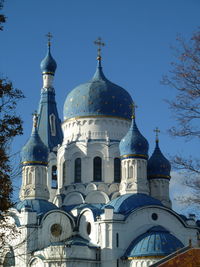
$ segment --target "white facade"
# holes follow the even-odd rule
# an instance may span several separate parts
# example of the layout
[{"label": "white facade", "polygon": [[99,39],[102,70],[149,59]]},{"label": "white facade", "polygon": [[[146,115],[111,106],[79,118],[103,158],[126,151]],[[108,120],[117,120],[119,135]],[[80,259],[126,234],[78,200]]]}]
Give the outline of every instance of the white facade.
[{"label": "white facade", "polygon": [[[12,210],[12,215],[20,232],[1,253],[1,259],[0,266],[14,266],[21,267],[30,266],[45,267],[68,266],[93,267],[97,266],[108,267],[148,266],[159,260],[159,253],[146,255],[135,256],[129,257],[127,253],[130,244],[152,228],[160,226],[164,228],[186,247],[191,239],[193,244],[197,244],[197,238],[199,230],[194,220],[184,219],[170,208],[171,204],[169,197],[169,179],[147,179],[147,159],[129,158],[120,161],[119,142],[126,134],[130,126],[130,120],[108,116],[84,116],[66,120],[62,123],[63,137],[63,142],[49,153],[48,166],[29,164],[23,165],[22,176],[22,185],[20,193],[21,202],[16,209]],[[53,79],[51,75],[43,75],[45,88],[52,87]]]}]

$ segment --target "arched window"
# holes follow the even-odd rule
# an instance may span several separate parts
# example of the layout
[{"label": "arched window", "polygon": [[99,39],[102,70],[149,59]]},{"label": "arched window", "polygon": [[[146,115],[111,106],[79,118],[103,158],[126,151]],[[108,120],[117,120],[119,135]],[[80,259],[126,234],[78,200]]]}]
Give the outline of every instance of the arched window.
[{"label": "arched window", "polygon": [[119,183],[121,180],[121,160],[118,158],[114,158],[114,182]]},{"label": "arched window", "polygon": [[74,172],[74,182],[76,183],[80,183],[81,181],[81,158],[77,158],[75,159]]},{"label": "arched window", "polygon": [[52,181],[51,188],[56,189],[57,189],[57,166],[53,165],[52,168]]},{"label": "arched window", "polygon": [[56,119],[54,114],[51,114],[49,117],[50,124],[51,134],[52,136],[56,136],[56,126],[55,121]]},{"label": "arched window", "polygon": [[99,157],[95,157],[93,161],[93,180],[96,181],[101,181],[102,179],[102,159]]},{"label": "arched window", "polygon": [[15,259],[13,251],[11,251],[7,253],[4,259],[3,263],[3,267],[6,267],[15,266]]}]

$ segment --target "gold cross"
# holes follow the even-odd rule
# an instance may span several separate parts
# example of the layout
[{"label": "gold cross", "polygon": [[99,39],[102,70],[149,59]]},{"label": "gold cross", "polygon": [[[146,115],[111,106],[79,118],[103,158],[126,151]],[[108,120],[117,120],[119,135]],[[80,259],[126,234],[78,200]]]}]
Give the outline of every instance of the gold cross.
[{"label": "gold cross", "polygon": [[96,41],[94,41],[94,44],[98,46],[97,55],[97,59],[100,60],[101,58],[101,47],[105,46],[105,45],[104,41],[103,43],[101,37],[99,37],[99,39],[98,37]]},{"label": "gold cross", "polygon": [[154,131],[156,134],[156,141],[159,141],[158,135],[160,132],[159,128],[157,126],[154,130]]},{"label": "gold cross", "polygon": [[134,101],[129,107],[130,107],[132,115],[131,118],[134,119],[135,117],[135,109],[138,107],[135,103]]},{"label": "gold cross", "polygon": [[51,44],[51,40],[53,36],[49,31],[47,35],[46,33],[46,35],[48,42],[48,46],[52,45]]}]

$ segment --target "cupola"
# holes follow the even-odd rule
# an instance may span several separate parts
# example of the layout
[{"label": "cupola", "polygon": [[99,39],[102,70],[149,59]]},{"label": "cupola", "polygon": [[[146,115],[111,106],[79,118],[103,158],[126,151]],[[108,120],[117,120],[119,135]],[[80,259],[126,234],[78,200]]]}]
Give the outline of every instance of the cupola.
[{"label": "cupola", "polygon": [[24,147],[22,148],[21,155],[21,161],[23,165],[47,165],[48,157],[48,150],[47,148],[42,141],[38,133],[37,126],[38,115],[34,114],[33,119],[33,127],[30,139],[28,141]]},{"label": "cupola", "polygon": [[131,111],[129,107],[132,102],[132,98],[126,90],[110,81],[106,78],[103,72],[102,65],[102,59],[99,53],[97,59],[98,60],[96,72],[91,80],[85,83],[79,85],[69,93],[65,101],[63,112],[64,116],[64,120],[75,118],[86,117],[104,117],[119,118],[129,120],[131,119]]},{"label": "cupola", "polygon": [[56,62],[52,56],[51,53],[51,44],[50,40],[52,36],[49,32],[47,35],[48,39],[48,44],[47,53],[44,59],[42,60],[40,65],[43,76],[45,74],[48,74],[54,76],[57,66]]},{"label": "cupola", "polygon": [[[158,135],[156,135],[156,144],[155,149],[152,155],[148,161],[147,168],[147,175],[148,179],[159,178],[170,178],[171,165],[169,161],[165,158],[161,151],[159,147],[159,142]],[[158,128],[157,130],[154,131],[158,131]]]},{"label": "cupola", "polygon": [[[120,152],[120,156],[123,158],[142,158],[147,159],[148,157],[148,152],[149,146],[148,142],[145,137],[141,134],[136,124],[135,117],[135,112],[134,110],[132,117],[132,122],[129,130],[125,136],[120,142],[119,146]],[[134,104],[131,105],[134,107]]]}]

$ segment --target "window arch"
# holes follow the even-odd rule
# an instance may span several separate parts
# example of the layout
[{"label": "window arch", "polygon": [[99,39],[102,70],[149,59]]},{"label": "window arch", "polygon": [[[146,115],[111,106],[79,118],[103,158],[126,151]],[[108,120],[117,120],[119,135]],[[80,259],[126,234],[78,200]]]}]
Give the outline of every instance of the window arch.
[{"label": "window arch", "polygon": [[52,167],[52,179],[51,188],[56,189],[57,189],[57,167],[58,166],[54,165]]},{"label": "window arch", "polygon": [[114,182],[119,183],[120,183],[121,179],[121,162],[120,158],[114,158]]},{"label": "window arch", "polygon": [[76,183],[80,183],[81,181],[81,158],[77,158],[75,159],[74,170],[74,182]]},{"label": "window arch", "polygon": [[6,267],[15,266],[15,257],[13,251],[12,250],[8,252],[7,253],[4,259],[3,263],[3,267]]},{"label": "window arch", "polygon": [[93,180],[96,181],[102,181],[102,159],[99,157],[95,157],[93,161]]}]

